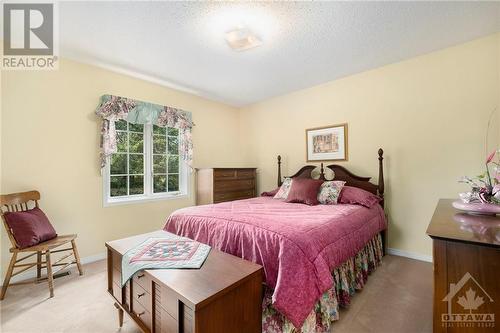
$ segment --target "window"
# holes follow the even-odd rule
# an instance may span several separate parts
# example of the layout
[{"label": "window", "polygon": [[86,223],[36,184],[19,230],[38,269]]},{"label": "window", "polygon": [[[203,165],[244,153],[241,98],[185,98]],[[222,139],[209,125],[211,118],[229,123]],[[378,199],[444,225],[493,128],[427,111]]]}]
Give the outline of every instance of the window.
[{"label": "window", "polygon": [[163,128],[155,125],[145,124],[134,124],[121,120],[115,123],[117,142],[117,152],[110,157],[105,169],[104,186],[104,205],[178,197],[187,194],[187,168],[184,161],[179,158],[179,130],[174,128]]}]

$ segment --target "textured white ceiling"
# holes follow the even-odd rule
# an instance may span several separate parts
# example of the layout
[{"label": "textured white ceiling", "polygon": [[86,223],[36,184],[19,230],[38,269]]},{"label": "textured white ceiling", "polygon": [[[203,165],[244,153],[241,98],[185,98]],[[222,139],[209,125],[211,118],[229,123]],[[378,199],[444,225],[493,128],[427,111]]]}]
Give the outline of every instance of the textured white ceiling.
[{"label": "textured white ceiling", "polygon": [[[86,62],[98,63],[135,72],[184,89],[209,98],[237,106],[245,105],[422,54],[477,38],[500,30],[500,3],[475,2],[285,2],[252,3],[194,2],[65,2],[60,4],[60,47],[62,56]],[[242,24],[251,29],[264,41],[262,46],[243,52],[236,52],[230,49],[224,39],[224,33]]]}]

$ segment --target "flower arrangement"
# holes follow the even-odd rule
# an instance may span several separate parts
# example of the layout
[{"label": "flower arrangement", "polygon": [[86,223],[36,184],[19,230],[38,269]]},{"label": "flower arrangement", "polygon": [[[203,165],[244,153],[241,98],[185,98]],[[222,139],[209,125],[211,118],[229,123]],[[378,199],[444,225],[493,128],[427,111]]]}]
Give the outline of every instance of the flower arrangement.
[{"label": "flower arrangement", "polygon": [[465,176],[460,179],[459,182],[467,184],[471,186],[471,191],[462,193],[459,194],[461,200],[465,203],[484,203],[500,205],[500,148],[490,153],[486,159],[485,165],[486,171],[482,174],[473,178]]}]

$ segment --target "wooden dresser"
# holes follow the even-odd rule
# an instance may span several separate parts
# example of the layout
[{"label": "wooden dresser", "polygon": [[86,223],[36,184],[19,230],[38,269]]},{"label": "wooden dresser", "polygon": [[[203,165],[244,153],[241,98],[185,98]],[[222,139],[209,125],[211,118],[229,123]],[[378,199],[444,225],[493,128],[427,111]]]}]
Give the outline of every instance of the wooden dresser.
[{"label": "wooden dresser", "polygon": [[452,199],[440,199],[426,233],[433,239],[434,291],[433,326],[433,332],[498,332],[500,325],[500,217],[472,215],[458,211],[451,206]]},{"label": "wooden dresser", "polygon": [[256,196],[256,168],[201,168],[196,170],[196,201],[197,205],[216,203],[235,200],[251,198]]},{"label": "wooden dresser", "polygon": [[122,326],[124,312],[128,313],[144,332],[150,333],[210,333],[231,332],[254,333],[261,332],[262,304],[262,266],[213,249],[200,269],[164,269],[140,271],[133,276],[122,289],[120,285],[121,271],[121,258],[124,253],[151,237],[162,237],[163,231],[149,233],[106,243],[107,251],[108,291],[116,301],[115,306],[118,310],[120,327]]}]

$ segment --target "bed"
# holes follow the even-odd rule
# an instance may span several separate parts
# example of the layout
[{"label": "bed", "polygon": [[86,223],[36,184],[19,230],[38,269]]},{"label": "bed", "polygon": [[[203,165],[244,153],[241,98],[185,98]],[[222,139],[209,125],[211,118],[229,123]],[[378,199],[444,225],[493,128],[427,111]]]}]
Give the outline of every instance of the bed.
[{"label": "bed", "polygon": [[[334,320],[338,319],[338,308],[347,304],[354,291],[363,287],[368,275],[381,261],[387,225],[382,202],[370,208],[348,204],[310,206],[285,202],[268,196],[186,208],[175,211],[167,220],[164,230],[200,241],[220,250],[260,264],[264,267],[266,290],[263,302],[263,332],[318,332],[327,331]],[[384,191],[383,174],[383,152],[381,148],[378,153],[379,163],[379,184],[370,183],[370,178],[357,176],[338,164],[325,166],[334,173],[334,180],[344,180],[346,185],[364,189],[383,198]],[[312,178],[314,166],[309,165],[302,168],[290,178]],[[278,157],[278,185],[282,184],[280,156]],[[318,178],[325,179],[325,170],[321,163]]]}]

